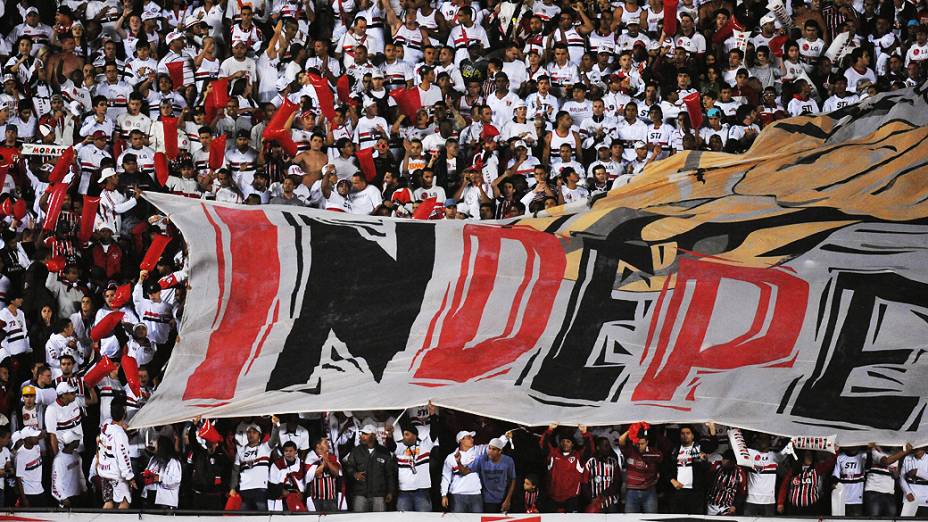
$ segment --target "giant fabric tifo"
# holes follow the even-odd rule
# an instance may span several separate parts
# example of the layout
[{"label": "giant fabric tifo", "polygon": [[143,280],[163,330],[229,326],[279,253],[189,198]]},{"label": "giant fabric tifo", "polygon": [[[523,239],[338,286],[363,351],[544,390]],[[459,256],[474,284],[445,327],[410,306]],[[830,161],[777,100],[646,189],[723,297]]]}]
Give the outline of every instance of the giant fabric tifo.
[{"label": "giant fabric tifo", "polygon": [[162,384],[132,422],[139,427],[203,416],[222,417],[305,411],[402,408],[427,402],[526,424],[709,421],[785,435],[837,435],[840,444],[928,442],[928,108],[924,87],[885,94],[829,115],[782,120],[766,129],[746,155],[688,151],[652,165],[633,182],[587,204],[555,208],[546,214],[501,222],[395,220],[294,208],[233,206],[154,194],[146,196],[180,228],[190,248],[191,278],[180,337]]}]

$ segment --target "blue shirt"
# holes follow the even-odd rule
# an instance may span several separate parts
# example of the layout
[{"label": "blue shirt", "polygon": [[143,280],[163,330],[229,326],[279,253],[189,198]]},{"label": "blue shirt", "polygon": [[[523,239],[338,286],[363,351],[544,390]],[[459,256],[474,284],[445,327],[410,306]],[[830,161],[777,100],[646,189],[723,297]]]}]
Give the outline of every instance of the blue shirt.
[{"label": "blue shirt", "polygon": [[512,458],[507,455],[501,455],[499,462],[494,463],[487,454],[482,454],[476,459],[474,464],[471,468],[472,472],[478,473],[481,480],[483,498],[486,503],[497,504],[502,503],[506,496],[510,482],[516,478],[514,462]]}]

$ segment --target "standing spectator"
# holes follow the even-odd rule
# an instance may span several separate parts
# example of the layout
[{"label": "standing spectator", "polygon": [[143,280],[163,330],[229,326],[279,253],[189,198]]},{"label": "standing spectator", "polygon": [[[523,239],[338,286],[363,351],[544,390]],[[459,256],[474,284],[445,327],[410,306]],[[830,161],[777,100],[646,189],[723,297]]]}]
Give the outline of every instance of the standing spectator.
[{"label": "standing spectator", "polygon": [[682,426],[679,431],[680,444],[670,452],[670,458],[664,462],[667,466],[666,475],[671,487],[671,512],[685,514],[702,514],[705,510],[706,483],[708,468],[707,454],[715,450],[715,444],[713,439],[715,435],[715,425],[710,423],[709,428],[709,438],[696,443],[694,429],[687,425]]},{"label": "standing spectator", "polygon": [[312,511],[327,513],[333,513],[339,510],[338,496],[339,492],[338,484],[342,475],[342,468],[337,456],[331,452],[329,439],[321,438],[315,442],[313,451],[308,453],[305,460],[306,474],[305,478],[307,499],[312,501],[313,505]]},{"label": "standing spectator", "polygon": [[401,439],[394,441],[388,439],[388,448],[391,443],[395,446],[394,452],[398,469],[398,483],[399,491],[397,501],[397,511],[432,512],[431,495],[430,491],[432,485],[430,469],[431,455],[439,444],[438,421],[437,409],[430,403],[428,407],[428,425],[417,426],[410,424],[403,426]]},{"label": "standing spectator", "polygon": [[909,511],[908,516],[915,515],[922,518],[928,516],[928,455],[926,451],[927,447],[923,446],[916,449],[904,459],[901,467],[899,483],[903,493],[903,516]]},{"label": "standing spectator", "polygon": [[781,482],[777,502],[777,513],[804,516],[813,516],[821,514],[820,503],[826,478],[835,465],[835,457],[816,460],[814,451],[800,451],[799,460],[791,459],[789,468]]},{"label": "standing spectator", "polygon": [[232,468],[232,463],[221,444],[214,440],[210,441],[203,439],[197,433],[201,430],[215,429],[209,421],[197,418],[188,432],[188,450],[186,461],[188,473],[184,481],[188,486],[191,494],[195,497],[197,507],[207,510],[222,510],[225,503],[225,494],[229,491],[228,484]]},{"label": "standing spectator", "polygon": [[146,505],[162,509],[177,509],[179,502],[179,493],[182,477],[182,469],[181,464],[175,453],[173,441],[168,437],[163,436],[158,438],[155,447],[155,453],[151,458],[143,473],[146,497]]},{"label": "standing spectator", "polygon": [[469,431],[459,431],[455,439],[458,445],[458,449],[447,456],[443,465],[441,486],[442,506],[446,510],[450,508],[454,513],[479,513],[483,510],[482,493],[482,488],[479,474],[471,474],[468,467],[481,455],[485,452],[486,445],[475,446],[473,438],[477,432]]},{"label": "standing spectator", "polygon": [[649,441],[649,427],[644,423],[637,423],[632,425],[619,437],[619,444],[627,466],[625,513],[658,513],[658,505],[656,487],[660,474],[660,466],[663,459],[663,454],[659,449],[651,447]]},{"label": "standing spectator", "polygon": [[295,506],[290,504],[290,495],[296,493],[302,501],[302,494],[304,489],[305,469],[303,461],[299,458],[297,445],[292,441],[287,441],[282,446],[282,456],[271,463],[268,484],[268,509],[275,512],[286,511],[293,511]]},{"label": "standing spectator", "polygon": [[87,491],[87,486],[83,471],[82,460],[78,448],[81,443],[81,438],[77,432],[71,431],[65,431],[61,437],[62,448],[55,456],[52,469],[52,495],[60,507],[68,509],[79,503],[80,499]]},{"label": "standing spectator", "polygon": [[251,423],[246,428],[247,443],[238,448],[233,466],[232,477],[230,484],[230,496],[240,495],[242,499],[242,510],[259,511],[268,511],[267,488],[270,464],[270,457],[271,451],[268,445],[261,440],[262,430],[257,424]]},{"label": "standing spectator", "polygon": [[111,420],[101,427],[96,459],[96,471],[102,482],[103,509],[128,509],[132,500],[131,490],[136,488],[135,477],[130,458],[129,440],[126,431],[127,425],[125,404],[122,400],[116,400],[111,403]]},{"label": "standing spectator", "polygon": [[749,457],[751,465],[747,466],[748,474],[748,493],[744,511],[746,516],[774,516],[776,509],[776,503],[775,490],[778,465],[784,458],[784,454],[770,449],[770,435],[759,433],[755,436],[754,443],[755,448],[749,448]]},{"label": "standing spectator", "polygon": [[39,440],[42,434],[37,428],[26,426],[19,433],[22,444],[16,451],[16,474],[19,497],[22,507],[42,508],[46,506],[46,497],[42,479],[44,466]]},{"label": "standing spectator", "polygon": [[619,494],[621,489],[622,475],[620,462],[608,439],[600,436],[596,441],[596,449],[594,454],[585,464],[587,476],[587,495],[592,503],[596,503],[603,513],[618,513],[620,508]]},{"label": "standing spectator", "polygon": [[867,516],[874,517],[887,516],[891,517],[896,516],[895,481],[899,474],[899,461],[912,452],[912,447],[909,443],[903,448],[891,454],[885,452],[883,448],[875,444],[871,443],[868,448],[866,476],[864,490],[864,504]]},{"label": "standing spectator", "polygon": [[568,436],[561,435],[557,441],[554,434],[558,424],[551,424],[543,435],[540,441],[543,448],[548,447],[547,466],[547,478],[546,485],[548,494],[556,510],[570,513],[579,511],[579,496],[581,483],[586,479],[584,464],[592,454],[593,448],[593,438],[584,425],[578,427],[584,443],[580,451],[575,449],[574,439]]},{"label": "standing spectator", "polygon": [[354,482],[351,491],[351,510],[357,512],[383,512],[392,500],[397,487],[396,480],[397,472],[395,459],[392,453],[379,443],[377,439],[377,430],[375,426],[368,424],[361,429],[360,436],[361,444],[352,449],[345,461],[344,466],[346,475],[353,478]]},{"label": "standing spectator", "polygon": [[713,463],[710,469],[709,487],[707,497],[707,509],[706,514],[711,516],[724,515],[734,515],[738,507],[746,494],[747,478],[744,470],[736,465],[734,453],[730,448],[722,454],[721,460]]},{"label": "standing spectator", "polygon": [[863,516],[863,499],[866,456],[855,447],[841,449],[837,455],[837,459],[833,469],[833,476],[840,485],[842,500],[846,516]]},{"label": "standing spectator", "polygon": [[516,474],[514,460],[509,456],[502,453],[508,442],[508,437],[493,438],[487,445],[486,452],[477,457],[473,464],[468,468],[470,472],[477,473],[480,478],[483,500],[483,513],[508,513],[510,509],[513,495],[516,484]]},{"label": "standing spectator", "polygon": [[45,424],[49,439],[49,448],[52,455],[56,455],[64,445],[62,436],[69,431],[78,435],[79,440],[83,440],[83,431],[81,423],[82,415],[80,406],[76,400],[77,388],[68,382],[61,382],[56,385],[57,400],[45,408]]}]

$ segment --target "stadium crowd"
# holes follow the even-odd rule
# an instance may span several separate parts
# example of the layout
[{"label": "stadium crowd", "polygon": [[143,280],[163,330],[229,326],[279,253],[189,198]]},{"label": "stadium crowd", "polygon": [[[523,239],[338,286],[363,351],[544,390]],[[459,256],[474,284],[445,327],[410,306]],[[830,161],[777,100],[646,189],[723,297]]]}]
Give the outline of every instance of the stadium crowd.
[{"label": "stadium crowd", "polygon": [[723,426],[646,426],[534,430],[429,407],[407,412],[396,423],[383,412],[187,422],[155,429],[126,431],[127,422],[156,388],[175,341],[189,269],[182,239],[170,223],[139,196],[145,191],[162,191],[235,204],[281,204],[418,219],[506,219],[587,198],[628,183],[650,163],[687,149],[744,153],[765,125],[788,116],[837,111],[874,94],[923,83],[928,55],[928,11],[922,0],[738,0],[600,0],[594,1],[242,0],[9,0],[0,4],[0,128],[0,209],[5,225],[0,232],[0,466],[0,506],[222,508],[240,503],[243,509],[381,510],[674,512],[702,514],[828,514],[831,487],[842,487],[846,514],[894,515],[905,498],[928,510],[928,459],[923,448],[842,448],[840,452],[784,451],[785,443],[757,433],[751,441],[752,467],[737,466]]}]

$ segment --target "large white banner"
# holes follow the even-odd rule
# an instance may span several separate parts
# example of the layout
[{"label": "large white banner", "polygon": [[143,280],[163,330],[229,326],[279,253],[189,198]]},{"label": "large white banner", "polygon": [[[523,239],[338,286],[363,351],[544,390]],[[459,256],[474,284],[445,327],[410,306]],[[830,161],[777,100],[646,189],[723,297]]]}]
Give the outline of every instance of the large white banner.
[{"label": "large white banner", "polygon": [[[190,248],[191,281],[178,343],[161,387],[132,421],[138,426],[185,420],[197,415],[238,416],[306,411],[391,409],[433,403],[530,425],[708,421],[784,435],[837,436],[838,444],[928,442],[928,199],[904,181],[928,153],[928,130],[915,126],[928,117],[925,98],[910,91],[868,101],[860,113],[786,120],[766,129],[747,155],[696,153],[672,155],[629,185],[596,201],[504,223],[396,220],[289,207],[227,205],[156,194],[146,196],[180,228]],[[913,127],[898,123],[909,116]]]}]

